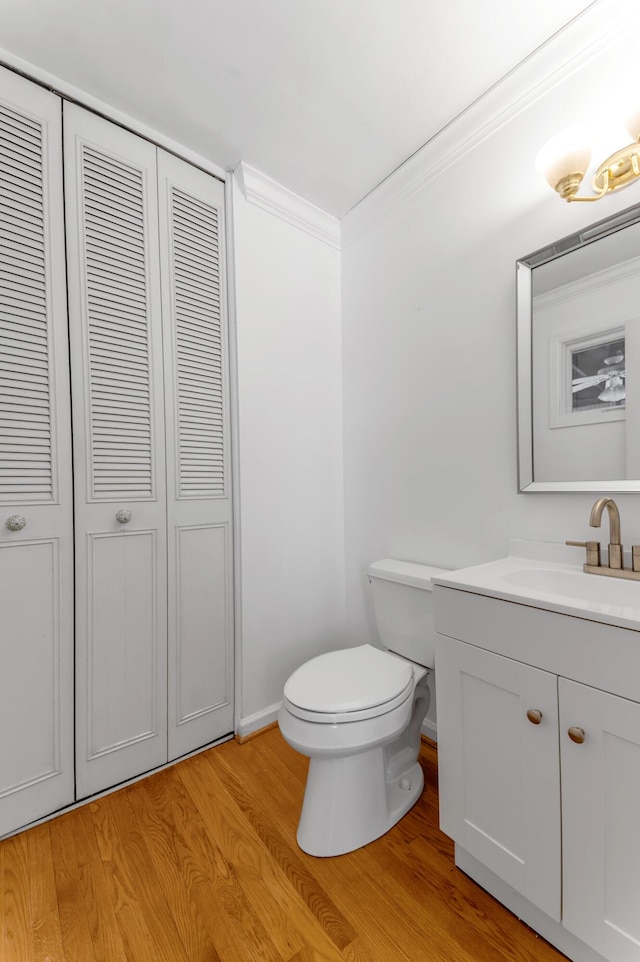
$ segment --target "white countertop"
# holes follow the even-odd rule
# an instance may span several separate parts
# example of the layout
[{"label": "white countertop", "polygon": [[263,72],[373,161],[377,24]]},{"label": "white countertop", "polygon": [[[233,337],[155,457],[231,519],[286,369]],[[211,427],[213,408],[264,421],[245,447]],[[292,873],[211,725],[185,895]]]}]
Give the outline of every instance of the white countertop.
[{"label": "white countertop", "polygon": [[510,544],[508,556],[499,560],[456,570],[432,577],[433,584],[470,592],[616,626],[640,631],[640,581],[589,574],[582,571],[585,550],[554,543],[543,543],[512,540]]}]

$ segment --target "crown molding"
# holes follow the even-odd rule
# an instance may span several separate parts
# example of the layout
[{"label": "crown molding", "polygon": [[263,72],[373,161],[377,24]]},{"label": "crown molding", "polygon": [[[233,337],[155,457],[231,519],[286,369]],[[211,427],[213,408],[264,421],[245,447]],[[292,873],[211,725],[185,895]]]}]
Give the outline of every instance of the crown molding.
[{"label": "crown molding", "polygon": [[504,76],[418,150],[342,218],[342,248],[346,247],[373,227],[394,209],[404,204],[468,153],[537,101],[598,57],[634,27],[639,27],[639,11],[635,0],[596,0],[589,7]]},{"label": "crown molding", "polygon": [[341,233],[339,220],[256,169],[242,162],[233,170],[243,194],[247,201],[302,230],[332,247],[340,250],[341,242]]},{"label": "crown molding", "polygon": [[554,308],[559,304],[594,292],[627,280],[637,281],[640,265],[640,257],[633,257],[623,262],[603,269],[585,277],[567,283],[550,291],[534,296],[533,303],[537,311],[546,311]]}]

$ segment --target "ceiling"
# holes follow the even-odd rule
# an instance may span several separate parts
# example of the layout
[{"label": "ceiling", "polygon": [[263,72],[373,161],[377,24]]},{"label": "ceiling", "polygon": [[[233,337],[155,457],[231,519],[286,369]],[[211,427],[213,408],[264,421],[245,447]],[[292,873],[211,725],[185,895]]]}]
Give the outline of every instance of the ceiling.
[{"label": "ceiling", "polygon": [[243,160],[331,214],[341,217],[407,158],[523,59],[594,2],[590,0],[399,0],[55,0],[0,0],[0,44],[7,50],[170,137],[228,170]]}]

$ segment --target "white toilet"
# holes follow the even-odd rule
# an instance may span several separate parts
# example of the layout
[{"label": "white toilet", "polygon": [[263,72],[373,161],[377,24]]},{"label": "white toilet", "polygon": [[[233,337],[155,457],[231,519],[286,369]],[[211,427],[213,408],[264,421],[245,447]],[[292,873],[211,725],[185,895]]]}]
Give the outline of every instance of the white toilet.
[{"label": "white toilet", "polygon": [[418,761],[421,726],[429,707],[428,670],[434,666],[434,643],[432,577],[444,573],[445,569],[392,560],[375,561],[368,570],[379,637],[386,650],[367,644],[321,655],[300,666],[286,682],[278,721],[284,739],[296,750],[311,758],[297,837],[300,848],[313,856],[335,856],[357,849],[387,832],[415,804],[423,789],[423,773]]}]

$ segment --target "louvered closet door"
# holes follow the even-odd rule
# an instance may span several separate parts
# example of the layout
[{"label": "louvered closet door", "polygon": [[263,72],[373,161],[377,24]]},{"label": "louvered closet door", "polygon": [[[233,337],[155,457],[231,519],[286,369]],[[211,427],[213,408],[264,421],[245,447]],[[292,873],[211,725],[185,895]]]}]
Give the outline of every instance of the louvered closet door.
[{"label": "louvered closet door", "polygon": [[0,71],[0,836],[73,801],[73,562],[68,351],[66,314],[61,151],[61,106],[59,98],[7,71]]},{"label": "louvered closet door", "polygon": [[157,217],[156,149],[149,143],[77,107],[65,104],[64,127],[75,472],[77,594],[76,697],[77,788],[80,798],[166,762],[166,509],[164,456],[162,358]]},{"label": "louvered closet door", "polygon": [[169,758],[174,758],[233,731],[232,678],[232,572],[231,501],[228,438],[228,395],[222,259],[224,191],[220,182],[163,151],[158,151],[160,231],[165,358],[165,387],[167,450],[168,555],[168,718]]}]

